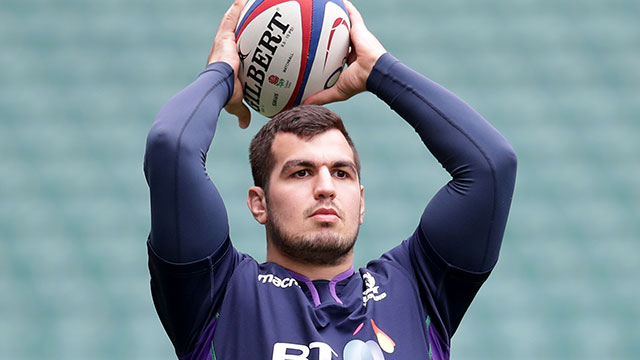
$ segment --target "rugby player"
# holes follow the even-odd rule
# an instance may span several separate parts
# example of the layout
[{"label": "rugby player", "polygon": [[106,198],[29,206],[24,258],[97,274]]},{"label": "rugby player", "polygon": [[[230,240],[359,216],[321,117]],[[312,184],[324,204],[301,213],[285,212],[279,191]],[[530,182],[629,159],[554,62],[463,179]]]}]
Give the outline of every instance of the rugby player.
[{"label": "rugby player", "polygon": [[[234,32],[244,1],[237,0],[223,17],[214,41],[206,68],[195,81],[163,105],[148,135],[144,166],[151,197],[151,228],[148,245],[152,297],[159,316],[179,359],[366,360],[449,359],[450,341],[472,300],[496,264],[515,184],[516,158],[513,149],[503,136],[460,98],[395,59],[367,29],[358,10],[345,0],[351,19],[352,52],[336,86],[307,99],[306,104],[280,114],[265,124],[250,144],[250,160],[255,185],[249,189],[247,203],[254,219],[265,226],[268,261],[261,263],[235,249],[230,239],[227,214],[221,197],[206,172],[205,161],[222,108],[237,116],[240,126],[246,129],[251,119],[236,75],[239,67]],[[406,239],[388,239],[390,250],[358,271],[353,269],[353,246],[365,214],[364,188],[361,184],[358,154],[339,116],[318,104],[344,100],[365,90],[373,93],[412,126],[429,151],[452,177],[428,203],[412,235]]]}]

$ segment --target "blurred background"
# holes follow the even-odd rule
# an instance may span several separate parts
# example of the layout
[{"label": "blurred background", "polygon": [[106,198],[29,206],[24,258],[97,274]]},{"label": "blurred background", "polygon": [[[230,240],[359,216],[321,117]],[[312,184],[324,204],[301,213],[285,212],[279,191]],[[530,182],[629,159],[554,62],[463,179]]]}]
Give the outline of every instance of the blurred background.
[{"label": "blurred background", "polygon": [[[548,0],[355,1],[370,28],[396,57],[463,97],[510,140],[519,156],[519,174],[501,256],[496,269],[475,300],[452,342],[452,359],[640,359],[640,127],[640,3],[636,0]],[[0,5],[0,359],[173,359],[173,350],[156,315],[150,295],[145,242],[150,227],[148,194],[142,170],[146,134],[161,104],[196,78],[203,67],[220,18],[228,1],[108,0],[1,0]],[[342,115],[361,154],[368,210],[356,251],[356,266],[362,266],[411,234],[427,201],[449,178],[406,123],[369,93],[330,107]],[[249,130],[240,130],[230,116],[223,114],[208,161],[209,172],[219,187],[230,213],[231,235],[237,247],[263,262],[265,253],[263,228],[254,222],[245,206],[246,190],[251,185],[247,154],[249,140],[266,119],[255,113]]]}]

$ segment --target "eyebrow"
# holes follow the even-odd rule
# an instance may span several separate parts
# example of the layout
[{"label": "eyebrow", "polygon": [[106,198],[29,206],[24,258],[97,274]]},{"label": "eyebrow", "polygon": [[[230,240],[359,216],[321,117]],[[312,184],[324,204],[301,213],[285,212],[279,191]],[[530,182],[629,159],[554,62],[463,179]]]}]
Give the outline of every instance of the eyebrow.
[{"label": "eyebrow", "polygon": [[[318,166],[313,161],[307,160],[288,160],[283,166],[281,173],[286,173],[290,171],[294,168],[301,167],[306,167],[315,168]],[[331,164],[331,168],[349,168],[355,174],[357,174],[357,170],[355,164],[351,161],[345,161],[339,160],[341,161],[336,161]]]}]

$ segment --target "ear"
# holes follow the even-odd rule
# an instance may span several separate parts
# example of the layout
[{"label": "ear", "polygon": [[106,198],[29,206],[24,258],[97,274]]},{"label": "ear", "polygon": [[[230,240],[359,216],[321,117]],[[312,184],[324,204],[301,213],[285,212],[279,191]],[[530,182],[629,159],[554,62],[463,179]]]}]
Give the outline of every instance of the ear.
[{"label": "ear", "polygon": [[360,225],[362,225],[364,221],[365,207],[364,188],[365,187],[361,185],[360,188],[360,220],[359,218]]},{"label": "ear", "polygon": [[254,186],[249,189],[248,194],[247,204],[253,216],[257,222],[264,225],[267,221],[266,200],[264,190],[260,187]]}]

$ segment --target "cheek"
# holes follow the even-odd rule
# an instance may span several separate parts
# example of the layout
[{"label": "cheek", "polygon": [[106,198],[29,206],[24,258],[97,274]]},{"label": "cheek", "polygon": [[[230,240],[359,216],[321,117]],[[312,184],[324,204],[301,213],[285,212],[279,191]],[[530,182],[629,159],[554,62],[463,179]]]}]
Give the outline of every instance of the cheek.
[{"label": "cheek", "polygon": [[275,191],[270,191],[267,203],[267,210],[272,214],[279,217],[280,221],[288,221],[297,210],[298,201],[296,201],[295,189],[288,189],[280,188]]},{"label": "cheek", "polygon": [[351,214],[356,214],[359,218],[359,214],[361,205],[361,201],[360,190],[359,188],[355,190],[353,188],[349,188],[348,191],[348,198],[345,198],[346,204],[344,204],[344,206],[349,208],[344,210],[348,210]]}]

